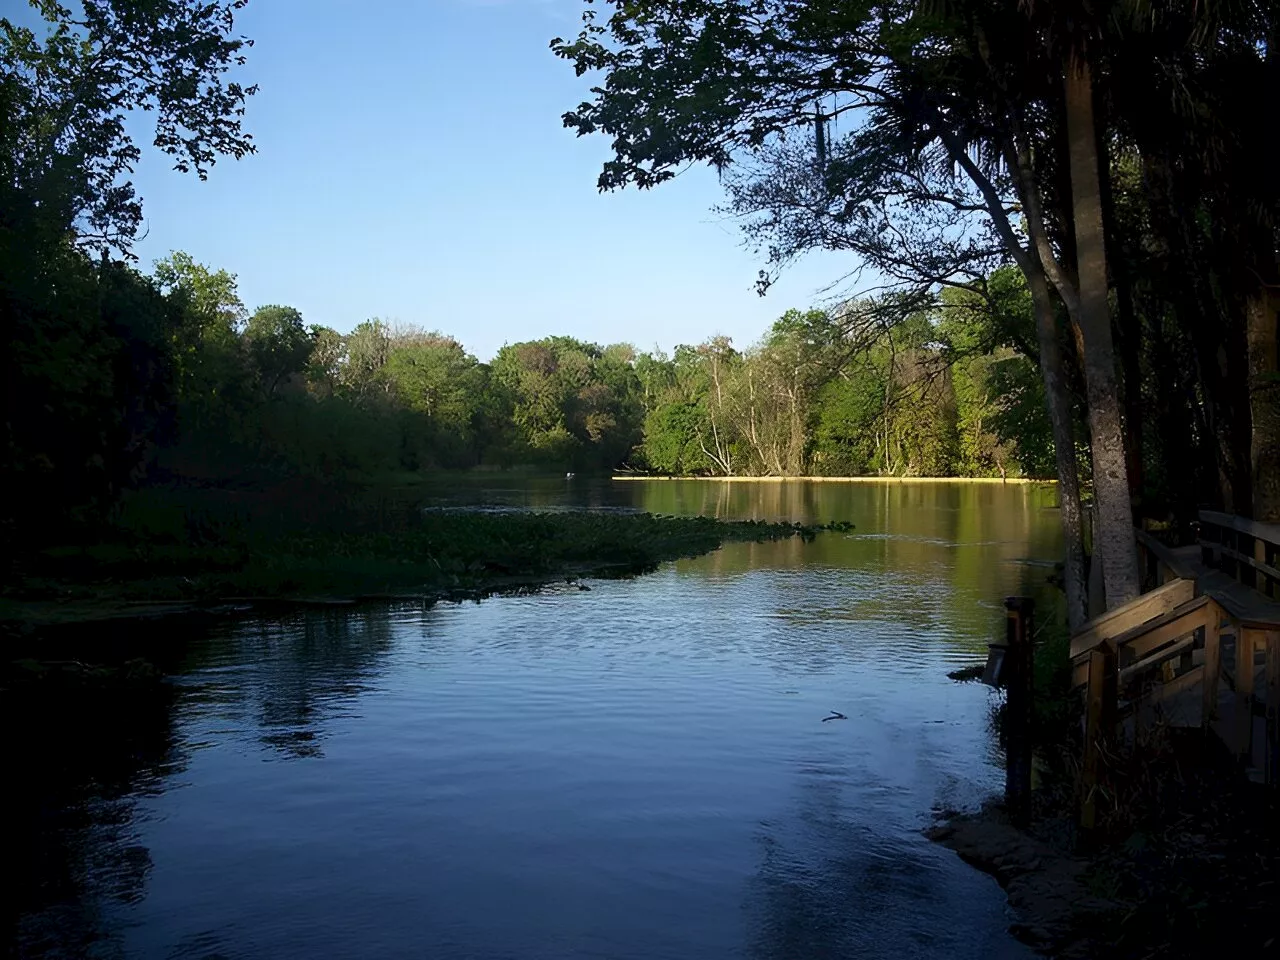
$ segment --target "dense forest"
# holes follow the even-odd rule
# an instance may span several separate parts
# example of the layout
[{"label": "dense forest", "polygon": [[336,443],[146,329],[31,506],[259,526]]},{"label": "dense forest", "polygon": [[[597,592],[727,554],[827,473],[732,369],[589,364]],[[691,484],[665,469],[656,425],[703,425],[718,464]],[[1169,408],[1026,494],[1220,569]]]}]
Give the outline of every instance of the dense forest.
[{"label": "dense forest", "polygon": [[[363,321],[348,334],[311,324],[291,306],[267,305],[250,312],[240,303],[234,274],[205,267],[179,252],[158,263],[149,277],[121,264],[102,267],[68,251],[67,274],[82,283],[65,315],[43,312],[43,332],[74,340],[78,347],[20,365],[21,396],[45,401],[14,423],[15,467],[27,497],[53,494],[65,503],[108,502],[123,484],[176,478],[247,482],[293,475],[376,478],[420,470],[524,466],[554,470],[607,471],[618,467],[678,474],[1049,475],[1052,461],[1038,376],[1032,363],[1009,345],[1031,327],[1025,292],[1007,275],[1013,330],[1003,331],[970,299],[958,295],[911,307],[911,317],[899,321],[885,303],[850,304],[839,312],[789,311],[755,346],[738,351],[725,337],[664,353],[638,353],[631,344],[598,345],[556,336],[504,346],[491,363],[481,363],[450,335],[376,320]],[[93,298],[102,304],[96,313],[77,308]]]},{"label": "dense forest", "polygon": [[[504,346],[490,363],[481,363],[448,334],[371,318],[347,333],[311,324],[293,307],[268,305],[249,312],[239,298],[234,273],[201,265],[180,251],[155,264],[150,274],[67,247],[59,252],[57,300],[32,295],[26,306],[41,320],[29,360],[13,366],[10,483],[26,497],[100,510],[127,485],[168,480],[262,482],[288,475],[377,479],[405,472],[485,466],[585,471],[629,470],[690,475],[1054,476],[1053,445],[1037,362],[1031,300],[1021,274],[999,266],[974,289],[949,287],[936,295],[851,301],[831,310],[788,311],[758,342],[742,350],[723,337],[665,352],[639,352],[632,344],[599,345],[556,336]],[[36,355],[34,345],[61,347]]]}]

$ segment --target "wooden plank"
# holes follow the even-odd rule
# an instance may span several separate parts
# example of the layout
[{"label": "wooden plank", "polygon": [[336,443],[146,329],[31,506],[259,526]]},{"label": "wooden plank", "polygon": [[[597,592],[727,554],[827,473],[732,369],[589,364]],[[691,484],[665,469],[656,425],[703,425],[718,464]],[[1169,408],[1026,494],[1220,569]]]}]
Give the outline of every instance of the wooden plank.
[{"label": "wooden plank", "polygon": [[1212,603],[1211,598],[1202,595],[1185,604],[1156,618],[1141,624],[1110,640],[1110,645],[1117,650],[1122,664],[1126,666],[1132,661],[1140,659],[1164,644],[1177,639],[1203,625],[1211,616],[1209,608]]},{"label": "wooden plank", "polygon": [[1280,628],[1280,604],[1266,598],[1259,593],[1244,586],[1220,571],[1206,571],[1198,579],[1199,588],[1202,593],[1212,597],[1228,614],[1242,625],[1262,629]]},{"label": "wooden plank", "polygon": [[1163,647],[1156,652],[1121,669],[1119,673],[1119,681],[1122,687],[1139,674],[1149,670],[1190,649],[1194,644],[1196,639],[1193,632],[1187,636],[1171,645]]},{"label": "wooden plank", "polygon": [[1266,635],[1267,648],[1266,657],[1266,676],[1267,680],[1266,703],[1266,782],[1273,787],[1280,787],[1280,631],[1269,631]]},{"label": "wooden plank", "polygon": [[1107,646],[1090,651],[1087,661],[1088,677],[1087,686],[1085,739],[1081,781],[1081,828],[1088,833],[1097,826],[1097,799],[1105,745],[1114,735],[1118,703],[1115,684],[1114,655]]},{"label": "wooden plank", "polygon": [[1195,593],[1195,581],[1188,579],[1179,579],[1166,584],[1090,621],[1072,638],[1070,654],[1073,659],[1106,642],[1191,600]]},{"label": "wooden plank", "polygon": [[1072,670],[1072,691],[1085,686],[1088,681],[1088,659],[1083,657],[1077,662],[1073,663]]},{"label": "wooden plank", "polygon": [[1152,703],[1157,703],[1191,689],[1203,681],[1206,674],[1205,667],[1200,665],[1167,683],[1160,684],[1153,686],[1147,697]]},{"label": "wooden plank", "polygon": [[1202,523],[1209,523],[1218,527],[1247,534],[1251,536],[1266,540],[1274,544],[1280,544],[1280,525],[1252,520],[1214,511],[1203,510],[1199,512],[1199,517]]},{"label": "wooden plank", "polygon": [[1167,545],[1146,531],[1135,529],[1135,537],[1140,547],[1156,559],[1159,568],[1162,572],[1161,583],[1174,578],[1194,579],[1196,571],[1195,567],[1199,552],[1196,546],[1176,548]]},{"label": "wooden plank", "polygon": [[1202,722],[1206,729],[1216,716],[1218,705],[1218,690],[1221,673],[1221,645],[1220,628],[1222,612],[1215,602],[1212,613],[1205,627],[1204,640],[1203,687]]},{"label": "wooden plank", "polygon": [[1236,562],[1237,572],[1241,569],[1246,567],[1275,578],[1280,578],[1280,570],[1266,563],[1264,559],[1259,559],[1258,554],[1265,554],[1265,542],[1261,540],[1255,540],[1255,549],[1249,553],[1224,547],[1217,548],[1216,553],[1222,556],[1227,556]]},{"label": "wooden plank", "polygon": [[1236,709],[1234,742],[1231,746],[1238,757],[1244,758],[1247,764],[1252,764],[1254,661],[1255,643],[1264,636],[1261,632],[1253,629],[1242,628],[1239,632],[1236,645],[1236,676],[1235,693]]}]

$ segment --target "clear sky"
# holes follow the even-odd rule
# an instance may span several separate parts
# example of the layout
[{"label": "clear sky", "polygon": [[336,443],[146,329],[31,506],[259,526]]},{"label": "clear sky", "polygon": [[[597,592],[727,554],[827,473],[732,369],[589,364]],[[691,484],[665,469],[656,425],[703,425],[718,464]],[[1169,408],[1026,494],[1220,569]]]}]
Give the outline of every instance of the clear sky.
[{"label": "clear sky", "polygon": [[246,114],[259,153],[242,161],[221,160],[206,182],[172,172],[156,152],[145,153],[135,181],[144,199],[147,235],[136,248],[144,268],[174,248],[237,274],[245,304],[285,303],[300,308],[306,320],[345,330],[372,316],[435,327],[458,338],[484,360],[503,344],[560,332],[603,343],[627,340],[643,349],[692,342],[723,332],[745,347],[787,308],[808,306],[853,265],[834,255],[818,255],[792,269],[763,300],[752,289],[762,259],[743,247],[738,228],[711,210],[723,198],[713,171],[698,168],[653,191],[598,194],[594,181],[608,148],[605,137],[578,138],[561,124],[560,115],[584,98],[589,84],[547,48],[551,37],[576,34],[583,0],[253,0],[238,19],[238,31],[256,40],[242,78],[261,85]]}]

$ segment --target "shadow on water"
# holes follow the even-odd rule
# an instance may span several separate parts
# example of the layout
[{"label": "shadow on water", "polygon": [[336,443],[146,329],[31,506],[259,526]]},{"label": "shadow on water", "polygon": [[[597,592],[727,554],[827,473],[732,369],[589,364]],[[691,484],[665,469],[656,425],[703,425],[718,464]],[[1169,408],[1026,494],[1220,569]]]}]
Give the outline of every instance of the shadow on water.
[{"label": "shadow on water", "polygon": [[188,682],[183,700],[184,719],[219,720],[223,729],[246,732],[283,759],[322,758],[328,720],[354,702],[366,688],[393,642],[392,620],[385,611],[359,612],[296,615],[276,620],[257,619],[240,626],[233,634],[223,631],[197,645],[183,672],[199,678]]},{"label": "shadow on water", "polygon": [[[909,830],[896,834],[862,813],[850,813],[849,792],[842,783],[845,770],[828,768],[811,771],[789,816],[762,822],[756,839],[761,866],[749,885],[745,904],[750,940],[748,955],[757,960],[839,960],[846,958],[902,958],[974,955],[989,957],[1030,957],[1030,953],[1003,934],[1005,919],[997,896],[969,902],[957,911],[953,892],[958,866]],[[878,810],[875,814],[889,821],[895,819],[894,810]]]}]

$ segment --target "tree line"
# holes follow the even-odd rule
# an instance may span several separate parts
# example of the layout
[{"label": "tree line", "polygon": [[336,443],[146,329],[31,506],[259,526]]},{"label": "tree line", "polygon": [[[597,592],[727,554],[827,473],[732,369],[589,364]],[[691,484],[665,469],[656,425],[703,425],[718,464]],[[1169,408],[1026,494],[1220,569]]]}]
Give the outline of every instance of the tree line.
[{"label": "tree line", "polygon": [[833,311],[788,311],[757,344],[740,351],[724,336],[666,353],[553,336],[503,346],[490,363],[482,363],[452,336],[409,325],[367,319],[347,334],[307,322],[293,306],[266,305],[249,312],[239,297],[235,275],[176,252],[156,263],[150,275],[67,251],[58,279],[59,296],[40,304],[45,349],[16,368],[25,405],[10,426],[10,477],[24,502],[107,510],[123,487],[165,479],[259,482],[286,476],[386,478],[404,472],[489,466],[601,472],[624,468],[684,476],[839,474],[1045,476],[1052,465],[1040,386],[1034,364],[1011,345],[1031,322],[1025,289],[1006,271],[1009,331],[984,303],[955,292],[932,303],[881,302],[848,303]]},{"label": "tree line", "polygon": [[832,310],[787,311],[754,346],[738,351],[726,337],[715,337],[697,346],[678,346],[670,357],[657,353],[640,355],[635,365],[645,396],[644,440],[637,452],[638,468],[669,474],[797,476],[885,476],[1052,477],[1052,452],[1039,377],[1033,360],[1017,351],[1018,327],[1030,325],[1029,303],[1017,278],[1006,271],[993,282],[1007,287],[1004,316],[959,290],[921,303],[896,297],[848,302]]}]

